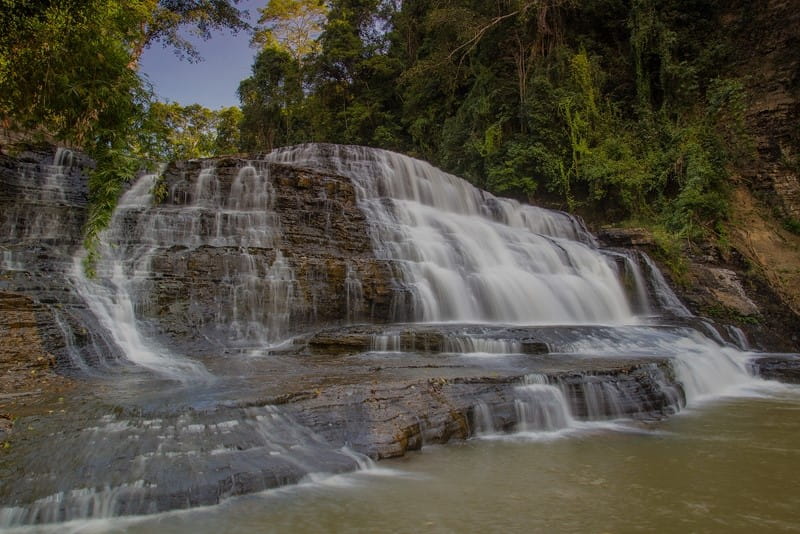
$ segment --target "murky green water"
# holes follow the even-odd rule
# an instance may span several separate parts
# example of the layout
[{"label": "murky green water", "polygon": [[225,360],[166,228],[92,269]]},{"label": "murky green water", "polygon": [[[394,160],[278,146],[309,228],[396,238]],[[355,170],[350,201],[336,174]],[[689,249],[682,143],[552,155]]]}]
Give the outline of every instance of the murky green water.
[{"label": "murky green water", "polygon": [[83,522],[59,526],[80,531],[175,532],[446,532],[800,532],[800,392],[788,389],[768,398],[743,398],[724,400],[647,427],[628,427],[628,431],[596,428],[569,435],[539,435],[526,438],[478,439],[442,447],[432,447],[398,460],[381,462],[374,472],[335,477],[316,483],[235,499],[220,506],[137,519]]}]

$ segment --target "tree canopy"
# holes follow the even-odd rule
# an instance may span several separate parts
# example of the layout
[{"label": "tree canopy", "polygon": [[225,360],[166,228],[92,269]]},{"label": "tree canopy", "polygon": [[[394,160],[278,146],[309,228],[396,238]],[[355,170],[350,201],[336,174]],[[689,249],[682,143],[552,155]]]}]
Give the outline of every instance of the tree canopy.
[{"label": "tree canopy", "polygon": [[131,128],[139,127],[141,116],[151,98],[148,90],[137,71],[139,57],[146,47],[157,42],[173,47],[180,54],[196,58],[197,52],[179,31],[186,29],[207,38],[212,30],[226,28],[235,31],[248,27],[236,5],[236,0],[0,0],[0,25],[4,30],[0,35],[0,117],[6,127],[41,131],[91,150],[96,146],[106,146],[125,136]]},{"label": "tree canopy", "polygon": [[[742,126],[744,91],[740,81],[726,77],[732,46],[722,21],[723,13],[745,8],[712,0],[506,0],[500,2],[435,0],[330,0],[320,32],[305,32],[303,48],[265,47],[257,54],[251,75],[239,85],[243,111],[242,138],[244,148],[255,151],[305,141],[354,143],[393,149],[423,157],[494,192],[585,211],[601,211],[605,217],[654,220],[681,236],[714,234],[726,212],[726,178],[736,158],[746,153],[747,141]],[[306,0],[279,0],[261,21],[301,21],[304,8],[320,5]]]},{"label": "tree canopy", "polygon": [[282,145],[312,141],[361,144],[397,150],[426,159],[493,192],[562,207],[600,213],[607,219],[648,220],[684,238],[719,234],[727,212],[727,178],[734,164],[749,153],[742,120],[747,98],[741,82],[727,74],[734,48],[727,19],[745,20],[746,3],[711,0],[403,0],[271,0],[262,7],[254,35],[257,52],[250,76],[239,83],[240,108],[212,112],[199,106],[154,103],[136,70],[141,51],[158,42],[191,59],[197,54],[183,37],[187,29],[207,38],[214,29],[242,30],[249,27],[235,0],[0,0],[0,117],[5,126],[38,130],[86,148],[101,164],[118,168],[97,178],[102,185],[144,158],[183,158],[240,150],[259,151]]}]

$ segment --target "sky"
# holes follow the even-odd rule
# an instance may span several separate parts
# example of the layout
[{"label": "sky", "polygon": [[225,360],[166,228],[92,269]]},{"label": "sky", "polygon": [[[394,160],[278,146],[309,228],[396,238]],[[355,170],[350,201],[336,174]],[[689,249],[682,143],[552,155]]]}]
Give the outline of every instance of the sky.
[{"label": "sky", "polygon": [[[214,33],[209,41],[193,40],[204,61],[193,63],[179,59],[171,48],[164,48],[160,43],[155,43],[143,53],[140,64],[140,71],[152,85],[160,100],[177,102],[183,105],[198,103],[210,109],[216,110],[221,107],[238,106],[239,102],[236,91],[241,80],[249,76],[256,50],[249,46],[249,35],[244,31],[232,36],[228,31]],[[266,4],[265,0],[241,0],[237,7],[250,10],[250,24],[258,21],[257,8]]]}]

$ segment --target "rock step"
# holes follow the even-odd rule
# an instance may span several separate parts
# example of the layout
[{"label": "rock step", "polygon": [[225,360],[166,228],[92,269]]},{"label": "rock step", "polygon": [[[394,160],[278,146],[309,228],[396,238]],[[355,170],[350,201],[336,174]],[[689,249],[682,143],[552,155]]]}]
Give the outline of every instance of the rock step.
[{"label": "rock step", "polygon": [[800,384],[800,355],[796,354],[763,354],[751,361],[752,369],[754,373],[766,379],[779,381],[787,383]]}]

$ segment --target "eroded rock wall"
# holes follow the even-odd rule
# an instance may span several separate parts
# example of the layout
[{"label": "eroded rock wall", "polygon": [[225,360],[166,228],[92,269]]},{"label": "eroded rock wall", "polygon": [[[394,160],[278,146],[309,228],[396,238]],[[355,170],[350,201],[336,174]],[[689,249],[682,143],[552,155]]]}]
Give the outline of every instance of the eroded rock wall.
[{"label": "eroded rock wall", "polygon": [[[270,217],[263,231],[275,234],[257,246],[234,245],[236,238],[216,239],[214,222],[196,225],[197,238],[158,249],[151,259],[149,277],[152,285],[145,303],[137,307],[143,318],[152,320],[175,340],[209,332],[221,323],[241,321],[242,317],[256,318],[274,330],[270,335],[285,336],[322,325],[364,321],[381,323],[391,320],[392,288],[391,265],[374,257],[366,221],[358,207],[352,183],[348,179],[309,170],[232,158],[194,160],[171,165],[164,174],[165,186],[170,192],[166,199],[152,208],[152,217],[158,217],[160,212],[186,209],[198,200],[192,197],[203,168],[214,167],[214,184],[222,198],[228,195],[241,169],[256,164],[260,173],[266,173],[269,184]],[[240,264],[242,269],[251,269],[255,277],[264,282],[275,276],[275,284],[247,286],[234,272]],[[273,320],[287,303],[288,321],[279,325]],[[279,257],[287,272],[282,275],[283,285],[278,286],[276,271]],[[259,293],[257,301],[248,298],[235,302],[243,290]],[[224,310],[233,306],[241,307],[234,314]],[[138,239],[133,229],[129,239]],[[249,305],[263,310],[245,310]]]},{"label": "eroded rock wall", "polygon": [[756,5],[751,2],[731,2],[725,22],[732,29],[736,48],[733,54],[735,61],[732,66],[734,73],[745,81],[750,100],[747,115],[747,122],[755,141],[758,158],[742,172],[753,190],[775,207],[779,216],[800,219],[800,116],[800,3],[794,0],[767,0]]}]

